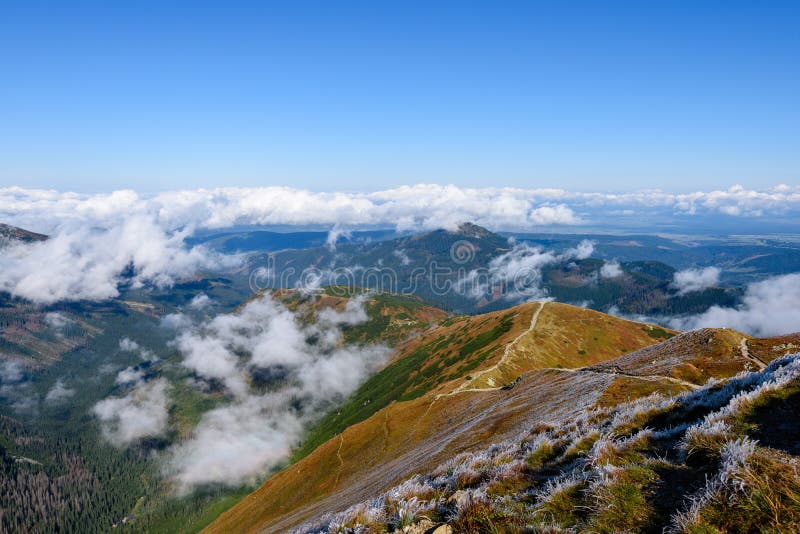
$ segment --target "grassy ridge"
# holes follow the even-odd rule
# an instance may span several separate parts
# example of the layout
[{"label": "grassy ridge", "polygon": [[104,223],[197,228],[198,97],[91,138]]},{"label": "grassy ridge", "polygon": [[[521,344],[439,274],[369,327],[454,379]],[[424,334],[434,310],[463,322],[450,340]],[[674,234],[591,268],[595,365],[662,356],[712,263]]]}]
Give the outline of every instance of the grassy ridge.
[{"label": "grassy ridge", "polygon": [[800,450],[796,444],[800,430],[795,415],[800,403],[800,354],[783,358],[761,372],[739,376],[670,398],[648,397],[606,408],[589,409],[566,420],[539,424],[489,448],[461,454],[339,514],[306,524],[302,532],[326,531],[334,526],[345,533],[357,528],[372,532],[427,531],[444,522],[455,532],[670,532],[693,533],[752,532],[798,532],[800,528]]},{"label": "grassy ridge", "polygon": [[[294,461],[301,459],[323,443],[348,427],[366,419],[394,401],[407,401],[420,397],[432,389],[445,378],[444,369],[451,365],[460,364],[453,374],[446,377],[451,379],[460,377],[478,366],[491,354],[492,350],[483,350],[508,332],[513,325],[514,313],[502,315],[497,325],[471,335],[463,334],[470,329],[462,327],[461,335],[439,336],[389,365],[366,381],[341,407],[330,412],[310,431],[306,440],[293,456]],[[457,356],[446,359],[429,360],[432,356],[438,356],[445,347],[452,351],[457,350]]]}]

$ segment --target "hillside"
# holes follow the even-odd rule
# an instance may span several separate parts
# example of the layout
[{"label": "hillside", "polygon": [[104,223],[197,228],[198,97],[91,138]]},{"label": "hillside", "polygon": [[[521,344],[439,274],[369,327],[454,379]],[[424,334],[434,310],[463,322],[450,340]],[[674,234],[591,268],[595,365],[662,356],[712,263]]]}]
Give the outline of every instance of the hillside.
[{"label": "hillside", "polygon": [[[156,456],[167,447],[186,439],[206,411],[231,403],[216,383],[204,388],[191,387],[196,376],[181,364],[181,356],[170,344],[176,333],[163,325],[160,318],[171,313],[185,313],[195,321],[239,311],[260,294],[231,304],[233,291],[224,279],[205,278],[181,283],[166,291],[153,294],[127,294],[120,300],[60,304],[44,308],[0,295],[0,421],[9,423],[0,437],[0,470],[4,479],[0,531],[53,530],[76,531],[75,523],[86,522],[85,531],[105,531],[114,522],[135,513],[136,521],[130,528],[159,532],[186,529],[196,531],[244,494],[244,488],[209,487],[177,500]],[[428,330],[449,317],[446,312],[423,304],[415,297],[367,294],[362,291],[345,292],[343,288],[329,288],[328,294],[304,294],[295,290],[284,290],[273,295],[295,313],[298,322],[307,325],[332,310],[346,314],[350,301],[357,298],[366,317],[341,326],[342,344],[357,346],[372,344],[393,345]],[[100,399],[125,397],[137,385],[117,382],[118,372],[127,369],[149,380],[165,380],[171,384],[168,402],[169,430],[156,439],[138,441],[128,448],[115,447],[101,436],[99,425],[91,410]],[[252,373],[253,388],[267,389],[275,386],[269,373]],[[194,309],[190,304],[199,293],[208,297],[208,308]],[[77,498],[64,488],[72,484],[81,495]],[[70,465],[63,466],[61,454],[70,454]],[[91,479],[72,480],[83,475]],[[36,500],[24,498],[36,493]]]},{"label": "hillside", "polygon": [[79,315],[62,310],[49,312],[25,302],[6,298],[0,292],[0,360],[11,360],[20,362],[30,368],[41,368],[51,365],[66,353],[87,344],[91,338],[99,333],[99,329]]},{"label": "hillside", "polygon": [[602,233],[573,234],[531,233],[502,233],[522,242],[530,242],[550,248],[562,249],[576,246],[581,240],[590,239],[595,245],[595,257],[603,259],[614,259],[623,264],[629,263],[652,262],[673,267],[679,270],[712,265],[721,268],[723,272],[722,279],[727,284],[742,284],[773,275],[786,274],[800,270],[800,242],[792,235],[752,235],[751,231],[739,233],[729,229],[721,234],[716,232],[710,235],[684,235],[669,233],[659,235]]},{"label": "hillside", "polygon": [[[694,382],[634,368],[623,374],[610,368],[596,368],[599,363],[618,358],[622,366],[647,346],[665,347],[661,357],[669,359],[674,332],[557,303],[530,303],[502,312],[473,317],[457,317],[444,322],[441,326],[400,347],[394,362],[370,380],[344,406],[313,430],[296,463],[278,474],[211,525],[208,532],[281,531],[325,512],[333,512],[373,496],[417,473],[427,472],[461,452],[478,450],[519,433],[521,426],[541,421],[578,416],[584,410],[659,392],[672,395],[698,388]],[[735,343],[736,352],[721,352],[715,358],[726,363],[724,377],[736,367],[741,348]]]},{"label": "hillside", "polygon": [[338,514],[303,525],[294,532],[426,532],[445,524],[437,532],[744,532],[797,532],[800,527],[800,449],[797,444],[800,428],[794,412],[800,405],[800,353],[779,358],[761,371],[746,373],[670,398],[652,396],[606,408],[594,407],[543,414],[523,427],[516,436],[480,450],[455,454],[448,460]]},{"label": "hillside", "polygon": [[448,318],[449,314],[441,309],[427,305],[418,298],[410,295],[397,295],[382,293],[373,293],[363,289],[332,286],[320,291],[308,294],[294,289],[273,290],[272,296],[281,302],[303,322],[313,321],[316,314],[327,308],[343,312],[352,299],[363,299],[367,320],[357,325],[345,326],[343,332],[343,341],[347,343],[384,343],[392,346],[436,325]]},{"label": "hillside", "polygon": [[[0,290],[0,364],[8,360],[21,363],[27,368],[40,368],[48,366],[59,359],[67,352],[85,345],[91,337],[97,334],[99,330],[78,316],[70,313],[65,306],[58,306],[51,309],[45,309],[30,302],[15,298]],[[2,249],[10,245],[35,243],[47,240],[48,236],[6,224],[0,223],[0,255],[6,253]]]},{"label": "hillside", "polygon": [[[605,261],[594,257],[575,259],[560,248],[545,252],[556,257],[533,282],[548,296],[582,305],[578,307],[552,302],[533,302],[513,307],[501,289],[476,298],[452,288],[443,294],[423,277],[413,286],[415,268],[450,267],[453,281],[518,251],[514,243],[473,224],[452,231],[437,231],[379,241],[364,240],[276,253],[275,259],[288,270],[316,269],[326,275],[345,265],[376,275],[368,280],[381,284],[381,268],[397,269],[401,295],[327,283],[269,291],[308,328],[306,342],[315,343],[315,322],[329,310],[346,314],[356,298],[367,317],[338,326],[339,346],[387,345],[391,359],[348,398],[337,397],[318,407],[279,461],[243,487],[209,486],[177,499],[158,461],[159,452],[190,438],[206,412],[234,403],[216,381],[200,382],[171,342],[175,335],[161,320],[175,313],[196,324],[239,311],[252,300],[252,280],[241,272],[204,273],[161,289],[121,287],[122,297],[108,301],[65,303],[39,307],[0,293],[0,359],[21,362],[8,364],[0,392],[10,437],[0,443],[0,457],[7,475],[4,525],[36,525],[55,529],[87,520],[101,528],[127,517],[126,531],[196,531],[218,518],[209,531],[285,530],[381,494],[417,473],[427,474],[459,453],[477,453],[499,440],[511,440],[532,423],[580,418],[655,393],[675,396],[700,389],[710,378],[726,380],[742,371],[762,371],[770,362],[800,347],[799,336],[759,340],[731,330],[711,329],[683,334],[658,326],[624,320],[588,309],[615,306],[624,311],[704,309],[709,303],[732,304],[738,294],[735,288],[714,288],[681,297],[669,286],[676,269],[655,261],[620,262],[620,275],[609,279],[599,276]],[[147,379],[169,382],[168,430],[156,439],[145,439],[123,450],[103,441],[96,419],[87,415],[101,398],[127,398],[134,386],[116,383],[116,371],[130,369]],[[260,395],[280,385],[281,372],[253,370],[249,382]],[[80,485],[81,505],[69,509],[69,493],[60,485],[85,471],[98,482]],[[20,496],[60,487],[38,507]],[[62,470],[58,448],[75,452],[75,463]],[[434,305],[454,310],[486,312],[477,316],[455,315]],[[141,351],[122,350],[124,338],[138,343]],[[259,481],[286,465],[246,499]],[[83,504],[109,500],[92,511]],[[15,233],[22,240],[39,238]]]}]

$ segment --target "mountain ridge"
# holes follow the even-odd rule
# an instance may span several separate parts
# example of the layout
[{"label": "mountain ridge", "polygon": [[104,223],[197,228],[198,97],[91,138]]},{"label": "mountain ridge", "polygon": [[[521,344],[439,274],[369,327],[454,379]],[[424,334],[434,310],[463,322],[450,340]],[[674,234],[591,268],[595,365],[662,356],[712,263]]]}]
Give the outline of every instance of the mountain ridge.
[{"label": "mountain ridge", "polygon": [[[707,343],[711,330],[687,337],[653,326],[610,317],[600,313],[555,303],[531,303],[514,308],[514,325],[501,338],[505,349],[511,342],[521,358],[503,366],[501,350],[475,368],[472,379],[480,382],[477,387],[461,387],[458,382],[444,381],[420,396],[388,404],[367,417],[334,434],[301,460],[266,481],[262,487],[209,525],[207,532],[244,531],[282,531],[321,513],[357,502],[356,498],[385,491],[391,479],[398,482],[416,472],[434,467],[432,463],[502,438],[534,413],[607,406],[656,393],[673,395],[701,388],[700,379],[694,381],[667,373],[658,376],[645,368],[636,377],[637,348],[667,346],[662,358],[676,357],[676,366],[697,357],[690,351],[675,355],[675,348],[689,342],[710,347],[708,358],[717,358],[719,365],[705,369],[716,379],[727,380],[753,363],[742,356],[737,342],[718,347]],[[617,348],[615,356],[580,354],[582,344],[597,338],[587,323],[610,320],[616,331],[610,340]],[[537,307],[541,314],[542,338],[556,342],[539,351],[525,342],[536,337],[528,330]],[[583,330],[583,339],[566,343],[552,328],[571,324],[576,333]],[[580,363],[567,368],[561,354],[566,350],[574,350],[572,360]],[[474,326],[487,317],[462,318]],[[733,331],[721,330],[719,339],[728,339]],[[417,366],[422,371],[429,367],[427,360]],[[734,341],[750,337],[736,333]],[[495,378],[494,387],[488,384],[489,377]],[[637,338],[640,347],[630,345]],[[455,344],[470,342],[462,339]]]},{"label": "mountain ridge", "polygon": [[785,532],[800,529],[800,474],[800,449],[784,435],[797,436],[800,428],[795,418],[780,426],[758,423],[775,421],[770,412],[785,412],[800,403],[800,353],[778,358],[760,371],[739,374],[724,383],[713,383],[670,398],[648,396],[609,407],[585,409],[576,415],[562,412],[559,419],[529,424],[511,439],[502,439],[485,449],[458,454],[428,471],[415,474],[399,484],[332,516],[319,518],[295,528],[291,532],[406,532],[418,534],[435,531],[470,532],[569,532],[580,531],[603,532]]}]

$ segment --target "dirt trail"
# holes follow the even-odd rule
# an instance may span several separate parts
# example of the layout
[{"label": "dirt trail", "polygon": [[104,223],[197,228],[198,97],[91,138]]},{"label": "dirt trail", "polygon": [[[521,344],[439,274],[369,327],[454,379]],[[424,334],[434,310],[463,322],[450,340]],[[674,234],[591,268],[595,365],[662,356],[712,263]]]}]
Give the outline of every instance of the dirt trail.
[{"label": "dirt trail", "polygon": [[747,343],[747,339],[743,337],[740,341],[740,349],[742,357],[748,360],[756,365],[759,370],[763,370],[767,365],[759,359],[751,355],[748,348]]},{"label": "dirt trail", "polygon": [[334,483],[334,488],[338,487],[338,483],[344,468],[344,464],[343,459],[341,455],[341,451],[344,443],[343,433],[339,434],[340,438],[340,442],[337,451],[337,458],[339,462],[339,467]]},{"label": "dirt trail", "polygon": [[476,388],[468,388],[470,383],[475,383],[481,377],[498,369],[508,361],[512,354],[512,352],[519,341],[530,333],[535,329],[538,318],[546,303],[547,302],[539,302],[539,307],[533,314],[528,328],[506,345],[502,356],[498,362],[491,366],[475,374],[473,378],[470,382],[466,382],[447,394],[443,394],[437,395],[437,399],[443,396],[448,396],[463,392],[490,391],[500,389],[500,387]]},{"label": "dirt trail", "polygon": [[[425,415],[439,398],[462,393],[468,393],[492,391],[503,389],[499,386],[483,388],[467,387],[486,374],[496,370],[510,359],[519,341],[535,329],[540,313],[547,302],[539,302],[539,307],[532,316],[529,328],[518,336],[507,345],[501,358],[497,363],[477,373],[472,380],[447,393],[436,395],[427,410]],[[615,376],[626,376],[647,381],[668,381],[692,389],[701,387],[691,382],[670,376],[654,374],[638,374],[617,368],[600,368],[591,366],[579,368],[544,368],[539,371],[551,371],[571,373],[588,373],[607,374]],[[763,369],[765,365],[750,355],[747,349],[746,340],[742,339],[741,345],[742,355]]]},{"label": "dirt trail", "polygon": [[383,437],[384,440],[382,450],[385,453],[388,449],[390,436],[389,425],[389,412],[388,408],[384,408],[384,416],[382,425]]},{"label": "dirt trail", "polygon": [[615,376],[623,376],[640,379],[648,381],[667,381],[681,385],[693,389],[699,389],[701,386],[684,380],[669,376],[654,374],[638,374],[631,372],[623,371],[618,368],[613,367],[609,368],[585,367],[581,368],[570,369],[564,368],[548,368],[543,370],[574,373],[590,373],[607,374]]}]

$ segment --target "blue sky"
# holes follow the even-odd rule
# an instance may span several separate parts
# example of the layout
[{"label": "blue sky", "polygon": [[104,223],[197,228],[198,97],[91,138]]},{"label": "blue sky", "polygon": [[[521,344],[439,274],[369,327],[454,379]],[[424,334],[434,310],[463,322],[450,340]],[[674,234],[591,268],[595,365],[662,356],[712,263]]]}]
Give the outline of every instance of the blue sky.
[{"label": "blue sky", "polygon": [[0,184],[94,192],[125,188],[147,191],[219,186],[287,185],[318,190],[374,190],[421,182],[479,186],[557,187],[601,191],[659,187],[676,191],[725,187],[737,183],[753,188],[800,182],[800,6],[797,2],[217,2],[60,2],[50,4],[32,1],[0,3]]}]

